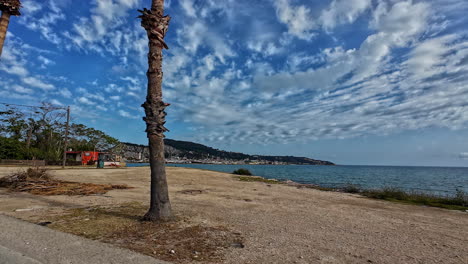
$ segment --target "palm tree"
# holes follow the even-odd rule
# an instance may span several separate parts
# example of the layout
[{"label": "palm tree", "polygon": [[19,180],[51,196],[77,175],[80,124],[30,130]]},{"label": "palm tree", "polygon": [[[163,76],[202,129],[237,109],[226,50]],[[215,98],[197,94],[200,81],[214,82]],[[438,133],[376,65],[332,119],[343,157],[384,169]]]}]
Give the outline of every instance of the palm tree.
[{"label": "palm tree", "polygon": [[0,0],[0,11],[2,11],[2,14],[0,20],[0,56],[1,56],[4,43],[10,18],[11,15],[15,16],[19,16],[20,14],[19,9],[21,8],[21,4],[19,0]]},{"label": "palm tree", "polygon": [[141,105],[145,110],[145,116],[143,119],[146,123],[146,131],[149,141],[151,177],[151,191],[150,208],[143,218],[143,220],[150,221],[166,221],[172,219],[172,211],[168,191],[165,168],[164,145],[164,132],[168,131],[164,126],[166,113],[164,110],[169,104],[162,102],[162,79],[163,75],[162,68],[162,48],[168,48],[163,39],[167,31],[170,18],[169,16],[164,16],[164,0],[152,0],[151,10],[146,9],[140,10],[141,26],[146,30],[149,42],[148,65],[149,65],[147,73],[148,84],[146,101]]}]

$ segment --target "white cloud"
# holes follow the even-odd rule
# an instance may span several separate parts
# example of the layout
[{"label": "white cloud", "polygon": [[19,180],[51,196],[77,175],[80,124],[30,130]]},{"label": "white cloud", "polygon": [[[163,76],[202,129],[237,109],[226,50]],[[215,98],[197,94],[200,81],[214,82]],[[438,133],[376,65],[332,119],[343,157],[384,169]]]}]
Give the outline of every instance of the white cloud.
[{"label": "white cloud", "polygon": [[85,97],[80,97],[76,100],[80,103],[87,105],[95,105],[96,103],[92,101]]},{"label": "white cloud", "polygon": [[32,0],[23,0],[22,3],[22,7],[21,11],[23,14],[33,14],[41,10],[42,9],[42,5]]},{"label": "white cloud", "polygon": [[320,23],[326,30],[330,30],[338,25],[348,23],[346,24],[352,23],[365,11],[371,7],[372,1],[370,0],[333,0],[329,7],[321,13],[320,19]]},{"label": "white cloud", "polygon": [[118,112],[120,116],[127,118],[131,118],[133,116],[128,112],[123,110],[119,110]]},{"label": "white cloud", "polygon": [[41,68],[45,68],[50,65],[54,65],[55,63],[55,62],[41,55],[40,55],[36,58],[42,63]]},{"label": "white cloud", "polygon": [[[27,1],[22,4],[25,6],[25,11],[23,16],[19,21],[21,24],[34,31],[40,32],[42,37],[47,40],[54,44],[58,45],[62,43],[62,38],[58,35],[54,29],[54,27],[59,21],[67,19],[66,18],[63,11],[58,7],[57,3],[53,0],[49,0],[45,5],[47,5],[48,9],[43,9],[42,6],[37,3],[31,1]],[[38,15],[38,11],[42,11],[40,15]]]},{"label": "white cloud", "polygon": [[127,95],[135,98],[141,100],[139,99],[143,100],[143,96],[140,95],[136,93],[132,92],[127,92]]},{"label": "white cloud", "polygon": [[142,52],[140,45],[142,39],[147,38],[143,30],[138,24],[136,20],[129,25],[126,20],[128,11],[132,10],[137,8],[138,0],[93,0],[92,3],[94,6],[91,10],[91,17],[81,17],[79,22],[73,24],[73,30],[64,34],[75,46],[81,49],[94,51],[100,53],[107,51],[114,55],[126,55],[131,51],[137,51]]},{"label": "white cloud", "polygon": [[132,83],[134,85],[139,85],[139,81],[140,82],[138,78],[131,77],[129,76],[124,76],[126,77],[121,77],[122,80],[128,81]]},{"label": "white cloud", "polygon": [[0,90],[0,97],[3,98],[17,99],[24,100],[35,100],[36,98],[30,95],[26,94],[24,94],[14,93],[10,91]]},{"label": "white cloud", "polygon": [[63,102],[62,104],[59,100],[55,99],[51,99],[50,102],[52,105],[59,106],[63,106]]},{"label": "white cloud", "polygon": [[316,24],[311,14],[311,10],[307,7],[303,5],[295,6],[291,5],[290,0],[276,0],[274,3],[276,8],[276,12],[279,20],[288,26],[288,32],[292,35],[304,40],[310,40],[315,34],[311,31],[316,28]]},{"label": "white cloud", "polygon": [[31,76],[29,77],[25,77],[21,79],[23,83],[24,83],[31,86],[39,88],[43,90],[51,90],[55,89],[55,86],[46,82],[43,81],[35,77]]},{"label": "white cloud", "polygon": [[14,85],[10,87],[12,88],[11,89],[16,92],[23,94],[32,94],[33,92],[33,90],[19,85]]},{"label": "white cloud", "polygon": [[448,35],[441,37],[437,38],[433,38],[425,41],[416,46],[410,53],[410,57],[405,63],[409,68],[412,73],[416,75],[420,78],[426,78],[434,75],[440,73],[442,65],[447,65],[445,58],[449,53],[454,52],[457,46],[451,45],[457,37],[456,35]]},{"label": "white cloud", "polygon": [[15,44],[11,44],[11,38],[7,40],[7,45],[4,49],[2,55],[2,62],[0,65],[0,70],[1,70],[7,73],[20,76],[27,76],[29,73],[25,66],[25,62],[26,61],[21,58],[26,54],[21,54],[18,50],[14,49],[11,47]]},{"label": "white cloud", "polygon": [[70,90],[66,88],[60,88],[58,91],[60,95],[61,95],[66,98],[71,98],[73,94],[72,94]]},{"label": "white cloud", "polygon": [[97,105],[96,108],[102,111],[108,111],[108,108],[105,107],[101,105]]},{"label": "white cloud", "polygon": [[180,3],[180,4],[187,15],[191,17],[196,17],[196,12],[194,7],[193,6],[193,2],[190,0],[181,0]]},{"label": "white cloud", "polygon": [[235,53],[230,46],[228,42],[224,39],[217,33],[206,26],[203,21],[197,20],[192,23],[188,24],[184,24],[182,28],[177,31],[178,40],[178,44],[186,50],[189,54],[194,55],[196,54],[200,47],[207,47],[211,49],[214,54],[220,61],[224,63],[226,57],[230,57],[235,56]]}]

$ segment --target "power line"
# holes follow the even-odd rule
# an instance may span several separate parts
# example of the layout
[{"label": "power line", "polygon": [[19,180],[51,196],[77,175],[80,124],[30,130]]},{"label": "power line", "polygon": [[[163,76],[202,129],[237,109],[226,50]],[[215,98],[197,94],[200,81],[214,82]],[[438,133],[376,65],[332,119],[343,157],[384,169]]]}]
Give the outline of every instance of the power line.
[{"label": "power line", "polygon": [[24,105],[20,104],[8,103],[0,102],[0,104],[7,106],[17,106],[33,108],[46,109],[46,108],[56,110],[58,109],[67,110],[67,107],[61,107],[53,106],[49,107],[45,106],[40,106]]}]

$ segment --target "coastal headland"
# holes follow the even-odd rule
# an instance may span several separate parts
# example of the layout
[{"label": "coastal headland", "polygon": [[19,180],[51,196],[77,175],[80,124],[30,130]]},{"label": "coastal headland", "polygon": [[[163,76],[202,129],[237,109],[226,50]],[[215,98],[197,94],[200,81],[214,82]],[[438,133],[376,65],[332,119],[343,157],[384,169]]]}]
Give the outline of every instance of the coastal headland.
[{"label": "coastal headland", "polygon": [[[468,258],[468,216],[466,212],[396,203],[370,199],[347,193],[327,192],[318,190],[265,182],[245,182],[230,174],[203,170],[175,167],[167,167],[168,181],[172,204],[177,217],[188,219],[192,222],[214,227],[224,227],[242,236],[242,246],[226,248],[221,263],[468,263]],[[124,184],[133,188],[110,191],[104,195],[82,196],[39,196],[26,193],[16,193],[0,187],[0,213],[35,223],[47,221],[51,222],[49,227],[54,228],[56,216],[78,208],[126,206],[130,203],[147,206],[149,194],[149,168],[145,167],[112,169],[52,169],[49,173],[58,180],[100,184]],[[0,177],[8,175],[21,169],[13,167],[0,167]],[[66,226],[62,225],[58,230],[67,231]],[[91,225],[94,219],[85,219]]]}]

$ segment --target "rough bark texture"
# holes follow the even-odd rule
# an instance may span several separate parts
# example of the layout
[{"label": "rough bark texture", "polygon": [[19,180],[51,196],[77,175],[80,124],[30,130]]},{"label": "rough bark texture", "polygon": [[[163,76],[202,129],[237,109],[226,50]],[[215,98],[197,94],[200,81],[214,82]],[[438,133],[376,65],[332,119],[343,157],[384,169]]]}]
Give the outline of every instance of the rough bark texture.
[{"label": "rough bark texture", "polygon": [[166,114],[164,110],[169,104],[162,102],[162,79],[163,75],[162,68],[162,49],[168,47],[163,40],[167,30],[170,18],[169,16],[163,16],[164,0],[152,0],[152,9],[137,10],[142,14],[138,17],[142,19],[141,24],[147,32],[149,43],[148,63],[149,67],[147,73],[148,85],[146,101],[142,106],[145,110],[145,116],[143,119],[147,124],[146,132],[149,140],[151,176],[151,192],[150,209],[142,220],[153,221],[166,221],[172,219],[172,214],[171,205],[169,199],[165,168],[164,147],[164,133],[168,130],[164,127]]},{"label": "rough bark texture", "polygon": [[10,14],[7,12],[3,11],[0,20],[0,56],[1,56],[3,48],[4,43],[6,36],[8,26],[10,17]]},{"label": "rough bark texture", "polygon": [[8,24],[9,24],[10,16],[18,16],[22,14],[20,14],[21,2],[18,0],[0,0],[0,10],[2,13],[2,15],[0,19],[0,56],[1,56],[7,32]]}]

